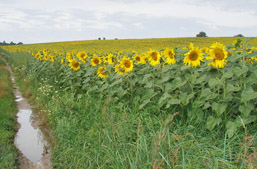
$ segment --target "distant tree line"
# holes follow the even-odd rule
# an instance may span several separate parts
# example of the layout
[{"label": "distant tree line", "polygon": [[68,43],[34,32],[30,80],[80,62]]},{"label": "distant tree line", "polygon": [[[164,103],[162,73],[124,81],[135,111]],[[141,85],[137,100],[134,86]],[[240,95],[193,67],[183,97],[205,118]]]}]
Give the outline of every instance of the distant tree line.
[{"label": "distant tree line", "polygon": [[[207,37],[206,33],[202,31],[200,32],[198,32],[200,33],[195,36],[197,37]],[[241,34],[238,34],[233,37],[245,37]]]},{"label": "distant tree line", "polygon": [[8,43],[4,41],[2,42],[0,42],[0,46],[13,45],[23,45],[23,43],[22,42],[16,43],[15,44],[12,40],[10,43]]}]

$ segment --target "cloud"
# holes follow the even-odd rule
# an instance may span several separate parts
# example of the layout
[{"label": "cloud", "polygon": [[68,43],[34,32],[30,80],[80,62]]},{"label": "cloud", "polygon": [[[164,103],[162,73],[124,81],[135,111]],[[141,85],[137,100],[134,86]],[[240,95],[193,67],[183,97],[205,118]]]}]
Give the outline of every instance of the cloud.
[{"label": "cloud", "polygon": [[16,0],[12,0],[8,1],[0,0],[0,37],[6,37],[10,36],[6,32],[22,37],[26,38],[24,32],[29,32],[44,36],[42,39],[46,38],[48,34],[57,38],[62,38],[67,37],[67,39],[80,37],[79,35],[85,35],[85,38],[94,38],[101,35],[120,38],[121,37],[132,38],[183,36],[195,36],[195,33],[202,30],[207,31],[207,34],[219,35],[227,35],[229,29],[245,32],[246,37],[247,31],[250,36],[256,36],[257,22],[257,0],[248,0],[246,4],[244,1],[222,0],[182,0],[178,1],[172,0],[96,0],[92,1],[86,0],[74,0],[70,1],[64,0],[24,0],[20,1]]}]

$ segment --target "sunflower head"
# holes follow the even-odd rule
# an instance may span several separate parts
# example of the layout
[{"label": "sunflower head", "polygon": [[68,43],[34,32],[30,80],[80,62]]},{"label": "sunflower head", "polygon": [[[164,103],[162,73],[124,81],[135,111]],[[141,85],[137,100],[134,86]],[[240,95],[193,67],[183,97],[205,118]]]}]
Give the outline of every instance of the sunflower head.
[{"label": "sunflower head", "polygon": [[150,62],[150,65],[155,66],[155,65],[159,65],[160,63],[160,53],[157,51],[152,51],[152,50],[148,52],[148,58]]},{"label": "sunflower head", "polygon": [[92,66],[96,66],[100,64],[101,64],[101,58],[97,56],[94,56],[91,60],[91,64]]},{"label": "sunflower head", "polygon": [[97,69],[97,73],[98,77],[102,78],[103,79],[108,77],[108,72],[105,67],[100,67]]},{"label": "sunflower head", "polygon": [[86,52],[83,51],[83,52],[76,53],[78,54],[76,55],[79,60],[85,63],[85,59],[88,57]]},{"label": "sunflower head", "polygon": [[195,67],[200,66],[200,63],[203,59],[203,53],[197,48],[192,48],[189,52],[185,54],[184,63],[187,65],[192,65],[192,67]]},{"label": "sunflower head", "polygon": [[79,62],[74,59],[72,59],[69,64],[70,67],[75,71],[79,70],[80,68],[80,62]]},{"label": "sunflower head", "polygon": [[117,64],[116,66],[115,64],[115,71],[116,73],[121,75],[125,73],[125,69],[123,68],[121,64]]},{"label": "sunflower head", "polygon": [[108,64],[113,65],[114,63],[113,59],[114,61],[114,58],[113,54],[110,53],[107,57],[108,61]]},{"label": "sunflower head", "polygon": [[175,64],[176,62],[175,57],[175,53],[173,49],[168,49],[168,48],[164,51],[165,63],[170,64]]},{"label": "sunflower head", "polygon": [[120,63],[121,67],[124,69],[126,73],[131,72],[133,69],[133,63],[130,59],[124,58],[123,58]]},{"label": "sunflower head", "polygon": [[142,57],[139,55],[135,55],[134,57],[133,55],[133,60],[134,60],[136,64],[140,64],[142,61]]},{"label": "sunflower head", "polygon": [[215,43],[211,46],[211,47],[209,51],[209,55],[211,56],[206,57],[207,60],[211,60],[212,61],[208,64],[210,65],[210,63],[213,67],[218,68],[224,68],[224,66],[225,66],[227,62],[226,59],[228,55],[228,51],[227,53],[226,48],[223,44],[217,42]]}]

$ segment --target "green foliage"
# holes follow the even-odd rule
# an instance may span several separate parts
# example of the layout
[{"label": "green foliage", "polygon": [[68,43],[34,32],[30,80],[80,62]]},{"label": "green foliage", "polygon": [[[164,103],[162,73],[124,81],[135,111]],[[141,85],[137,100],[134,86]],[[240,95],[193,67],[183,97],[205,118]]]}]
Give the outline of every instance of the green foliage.
[{"label": "green foliage", "polygon": [[16,131],[16,112],[17,112],[13,94],[12,92],[11,83],[9,77],[8,71],[3,67],[5,64],[1,58],[0,61],[0,168],[18,168],[18,154],[16,149],[13,143],[14,143],[14,138]]},{"label": "green foliage", "polygon": [[197,37],[207,37],[206,33],[202,31],[200,33],[195,36]]}]

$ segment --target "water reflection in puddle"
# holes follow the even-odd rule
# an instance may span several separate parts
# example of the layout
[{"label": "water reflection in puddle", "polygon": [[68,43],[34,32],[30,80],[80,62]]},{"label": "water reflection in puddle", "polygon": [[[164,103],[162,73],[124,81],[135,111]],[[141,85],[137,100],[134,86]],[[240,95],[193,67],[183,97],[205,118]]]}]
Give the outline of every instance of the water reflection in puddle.
[{"label": "water reflection in puddle", "polygon": [[35,129],[31,124],[31,119],[32,111],[28,109],[20,109],[17,115],[18,117],[18,123],[20,124],[20,128],[17,133],[15,140],[15,143],[17,147],[27,158],[33,162],[37,162],[41,160],[42,154],[44,150],[44,145],[47,143],[43,141],[43,137],[42,133],[39,129]]},{"label": "water reflection in puddle", "polygon": [[24,100],[24,98],[20,96],[16,96],[16,100],[14,101],[19,102],[23,100]]}]

